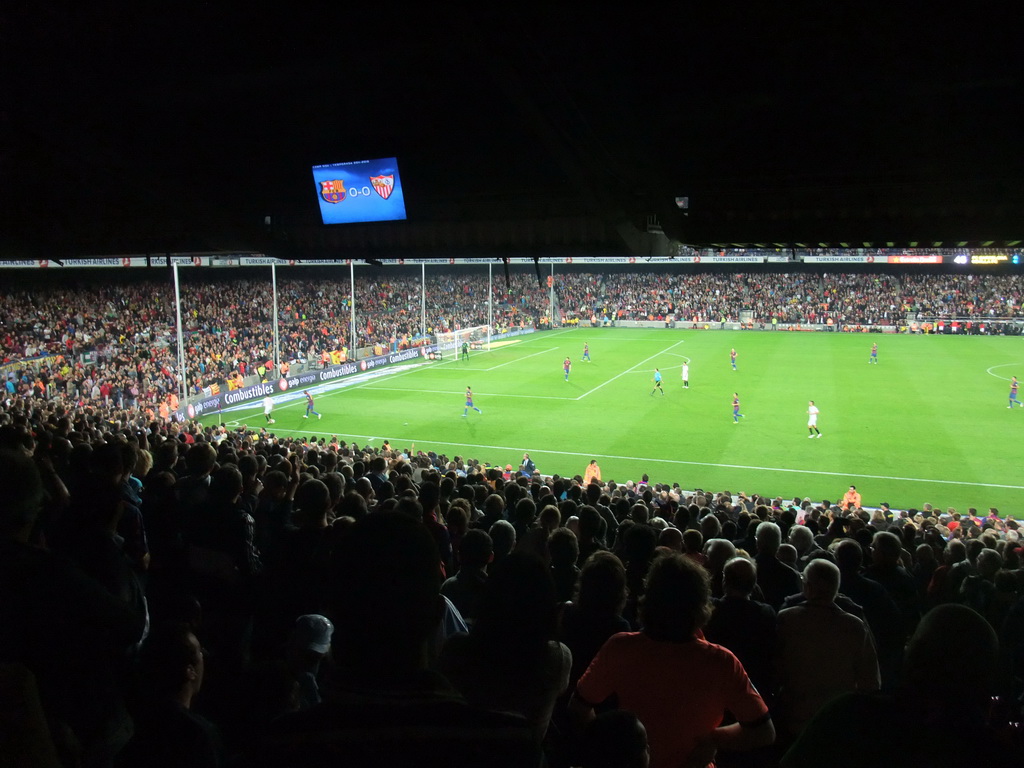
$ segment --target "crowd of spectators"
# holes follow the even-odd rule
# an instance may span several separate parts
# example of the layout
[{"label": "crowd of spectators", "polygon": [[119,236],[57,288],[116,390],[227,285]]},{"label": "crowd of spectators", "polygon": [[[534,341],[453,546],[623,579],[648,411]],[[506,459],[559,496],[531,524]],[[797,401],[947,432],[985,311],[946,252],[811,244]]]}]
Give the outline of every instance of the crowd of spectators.
[{"label": "crowd of spectators", "polygon": [[901,277],[902,301],[909,312],[921,317],[970,318],[981,319],[1019,316],[1024,305],[1024,281],[1016,275],[970,275],[920,276],[915,275]]},{"label": "crowd of spectators", "polygon": [[600,308],[605,317],[632,320],[674,320],[686,323],[741,322],[743,312],[751,312],[751,322],[760,325],[830,324],[838,327],[878,325],[905,327],[915,320],[955,319],[981,321],[1022,316],[1024,300],[1024,278],[1014,275],[908,275],[845,273],[768,273],[724,274],[706,273],[683,275],[663,271],[609,275],[605,281],[605,300]]},{"label": "crowd of spectators", "polygon": [[72,409],[53,401],[15,396],[0,409],[0,665],[4,750],[25,765],[110,766],[542,765],[708,765],[867,765],[913,754],[913,765],[1017,765],[1022,745],[1017,731],[1024,672],[1024,550],[1017,521],[992,509],[863,509],[854,489],[833,501],[680,490],[678,484],[576,477],[542,476],[525,455],[518,471],[463,457],[321,439],[277,438],[264,431],[150,421],[137,410]]},{"label": "crowd of spectators", "polygon": [[[674,320],[686,323],[738,322],[749,312],[754,324],[906,325],[914,319],[960,318],[979,320],[1022,315],[1024,278],[999,275],[889,275],[833,273],[613,273],[569,272],[552,277],[550,288],[532,272],[494,275],[490,320],[497,329],[546,325],[550,320],[553,293],[556,324],[624,320]],[[53,358],[23,381],[16,377],[15,387],[27,390],[51,384],[51,393],[81,405],[111,402],[155,408],[180,389],[174,291],[168,281],[83,281],[75,285],[52,279],[26,288],[13,288],[0,297],[0,355],[4,364],[44,355]],[[287,364],[299,360],[346,360],[354,347],[389,351],[421,343],[433,334],[488,324],[488,278],[480,272],[432,272],[426,281],[426,301],[419,276],[376,276],[355,283],[355,339],[352,334],[351,285],[345,278],[278,281],[279,359]],[[273,295],[268,279],[190,275],[181,290],[187,380],[193,389],[261,372],[266,376],[274,374]]]},{"label": "crowd of spectators", "polygon": [[612,319],[635,320],[653,320],[678,319],[695,322],[738,322],[745,288],[744,276],[737,274],[704,273],[684,274],[660,272],[613,273],[606,277],[602,314]]}]

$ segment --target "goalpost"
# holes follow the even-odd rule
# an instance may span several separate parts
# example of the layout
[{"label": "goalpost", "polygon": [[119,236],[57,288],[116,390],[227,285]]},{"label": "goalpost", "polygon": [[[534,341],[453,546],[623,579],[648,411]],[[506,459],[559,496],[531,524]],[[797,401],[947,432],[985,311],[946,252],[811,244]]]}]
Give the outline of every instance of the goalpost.
[{"label": "goalpost", "polygon": [[489,325],[483,325],[436,334],[437,351],[443,356],[455,356],[460,355],[463,343],[467,343],[471,350],[490,351],[491,329]]}]

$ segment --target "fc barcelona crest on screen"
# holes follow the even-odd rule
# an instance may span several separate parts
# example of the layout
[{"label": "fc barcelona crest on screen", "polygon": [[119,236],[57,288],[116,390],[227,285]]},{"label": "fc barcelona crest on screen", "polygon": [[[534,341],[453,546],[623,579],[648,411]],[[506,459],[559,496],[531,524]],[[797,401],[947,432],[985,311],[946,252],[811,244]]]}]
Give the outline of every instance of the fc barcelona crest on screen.
[{"label": "fc barcelona crest on screen", "polygon": [[321,187],[320,192],[322,199],[330,203],[339,203],[345,199],[346,193],[343,180],[328,180],[319,182]]},{"label": "fc barcelona crest on screen", "polygon": [[390,197],[394,188],[394,174],[387,174],[389,175],[371,176],[370,179],[374,189],[380,197],[386,200]]}]

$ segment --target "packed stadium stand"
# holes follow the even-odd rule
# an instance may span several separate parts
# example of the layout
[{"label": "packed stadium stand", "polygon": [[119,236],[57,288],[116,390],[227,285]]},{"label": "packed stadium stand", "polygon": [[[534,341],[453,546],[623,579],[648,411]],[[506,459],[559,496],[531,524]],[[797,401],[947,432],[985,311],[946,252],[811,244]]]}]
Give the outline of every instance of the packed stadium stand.
[{"label": "packed stadium stand", "polygon": [[[603,483],[596,465],[573,477],[540,474],[526,455],[519,467],[401,446],[270,438],[257,430],[230,430],[172,418],[182,389],[173,287],[165,280],[48,280],[17,284],[0,297],[0,340],[6,392],[0,415],[0,674],[5,712],[1,750],[21,766],[537,765],[769,766],[854,765],[1020,765],[1024,680],[1024,546],[1018,521],[991,509],[865,509],[855,489],[832,500],[689,491],[644,477]],[[355,324],[347,277],[278,281],[279,357],[274,348],[272,287],[264,276],[192,277],[183,284],[182,309],[189,394],[255,375],[268,378],[267,363],[301,365],[424,344],[436,333],[480,325],[528,328],[638,320],[800,325],[915,327],[918,322],[990,323],[1024,315],[1024,280],[1021,276],[818,272],[567,271],[546,284],[530,271],[496,279],[452,268],[420,276],[379,271],[354,284]]]}]

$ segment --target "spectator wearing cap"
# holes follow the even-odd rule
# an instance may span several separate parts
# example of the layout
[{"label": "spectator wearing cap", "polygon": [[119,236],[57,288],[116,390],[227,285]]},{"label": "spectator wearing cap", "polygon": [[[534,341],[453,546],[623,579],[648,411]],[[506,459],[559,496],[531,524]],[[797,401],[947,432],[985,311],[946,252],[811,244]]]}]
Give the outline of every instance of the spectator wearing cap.
[{"label": "spectator wearing cap", "polygon": [[333,623],[323,615],[308,614],[299,617],[289,636],[287,650],[287,663],[290,673],[299,685],[299,710],[307,709],[321,702],[318,677],[322,660],[329,654],[334,627]]}]

